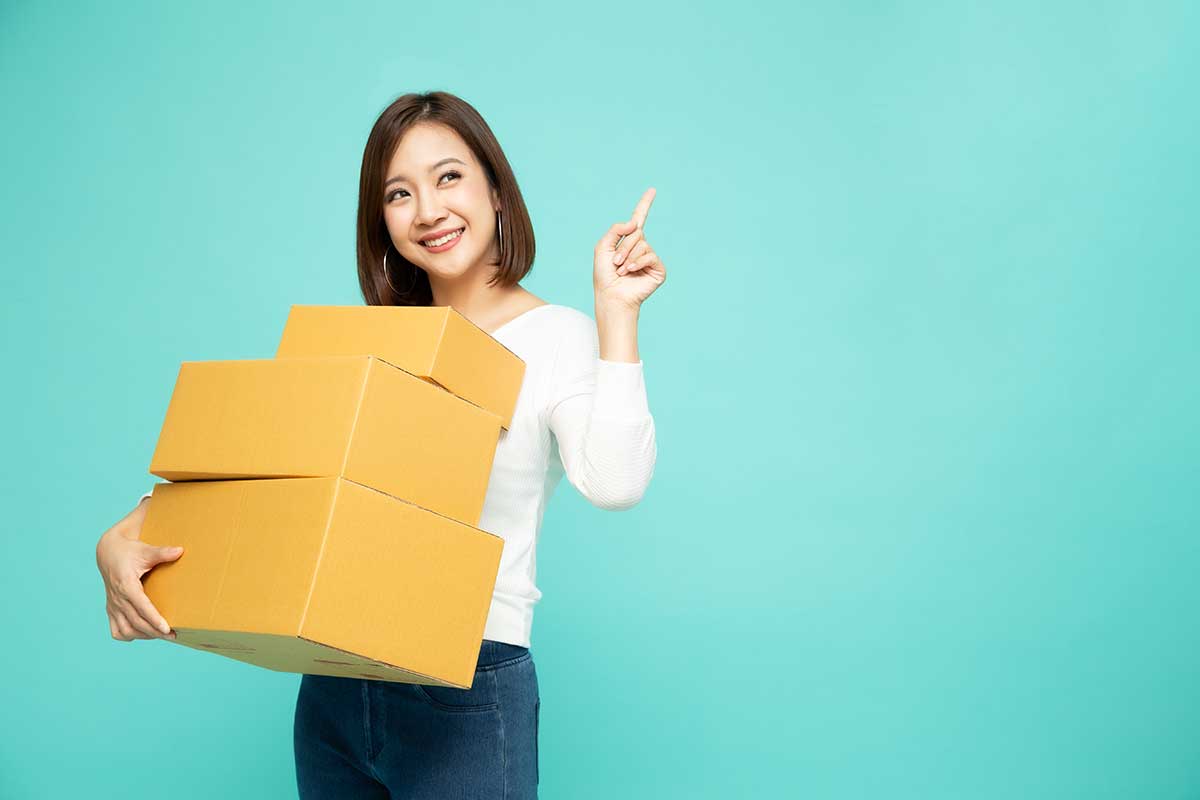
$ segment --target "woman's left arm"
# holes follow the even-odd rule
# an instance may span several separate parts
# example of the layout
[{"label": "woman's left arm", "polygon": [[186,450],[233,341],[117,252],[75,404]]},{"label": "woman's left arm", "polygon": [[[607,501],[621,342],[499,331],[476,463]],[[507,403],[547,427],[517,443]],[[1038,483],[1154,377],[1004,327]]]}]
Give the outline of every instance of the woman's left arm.
[{"label": "woman's left arm", "polygon": [[646,218],[657,191],[651,187],[643,195],[629,220],[614,224],[596,245],[594,252],[594,268],[595,314],[599,337],[599,356],[601,360],[615,362],[638,362],[639,358],[637,348],[637,326],[641,304],[666,280],[665,267],[647,241],[644,232]]},{"label": "woman's left arm", "polygon": [[637,348],[637,324],[641,304],[665,279],[665,269],[645,240],[642,228],[655,192],[651,187],[643,196],[630,220],[613,225],[594,249],[595,324],[564,330],[555,362],[555,397],[550,407],[549,424],[558,441],[558,448],[568,478],[590,502],[599,507],[614,510],[629,508],[639,502],[651,479],[657,454],[654,421],[648,406],[641,363]]}]

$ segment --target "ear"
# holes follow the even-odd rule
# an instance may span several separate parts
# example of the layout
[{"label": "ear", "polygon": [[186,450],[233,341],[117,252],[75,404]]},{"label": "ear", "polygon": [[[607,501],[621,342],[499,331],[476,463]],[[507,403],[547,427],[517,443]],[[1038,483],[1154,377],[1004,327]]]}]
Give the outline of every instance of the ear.
[{"label": "ear", "polygon": [[495,212],[500,212],[502,207],[499,199],[499,195],[497,190],[493,188],[491,191],[492,204]]}]

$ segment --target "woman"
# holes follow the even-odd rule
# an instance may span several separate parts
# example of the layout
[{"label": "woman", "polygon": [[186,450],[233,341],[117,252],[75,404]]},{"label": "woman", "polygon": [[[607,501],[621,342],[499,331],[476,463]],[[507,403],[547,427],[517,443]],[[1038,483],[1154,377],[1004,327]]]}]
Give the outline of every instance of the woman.
[{"label": "woman", "polygon": [[[293,721],[297,777],[301,797],[510,798],[537,797],[537,734],[540,700],[530,645],[533,608],[542,595],[536,586],[536,545],[545,505],[563,474],[597,507],[626,509],[639,501],[652,475],[657,446],[636,346],[639,306],[665,279],[665,270],[642,231],[655,190],[645,192],[629,220],[613,224],[594,248],[595,322],[578,309],[547,303],[518,285],[533,265],[533,230],[513,172],[491,130],[473,107],[448,92],[402,95],[379,116],[368,138],[361,167],[357,233],[358,280],[367,305],[450,305],[522,358],[527,368],[512,423],[499,439],[479,527],[506,540],[472,686],[469,690],[304,674]],[[119,641],[175,636],[142,591],[141,576],[156,564],[180,558],[181,550],[138,542],[149,493],[132,512],[102,536],[96,560],[106,584],[111,633]]]}]

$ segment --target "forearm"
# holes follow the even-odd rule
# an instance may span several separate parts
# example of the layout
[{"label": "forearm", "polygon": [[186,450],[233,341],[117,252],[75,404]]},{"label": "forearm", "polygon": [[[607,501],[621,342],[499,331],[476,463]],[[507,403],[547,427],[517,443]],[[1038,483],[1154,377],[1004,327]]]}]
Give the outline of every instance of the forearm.
[{"label": "forearm", "polygon": [[551,415],[550,423],[559,443],[559,452],[569,480],[594,506],[615,510],[628,508],[640,501],[651,479],[656,458],[654,421],[648,406],[641,363],[600,360],[598,367],[594,394],[579,395],[559,404]]},{"label": "forearm", "polygon": [[615,510],[628,508],[639,502],[652,476],[656,454],[654,421],[650,412],[637,343],[638,308],[597,300],[594,326],[583,313],[565,326],[555,355],[552,399],[548,409],[548,424],[558,443],[558,451],[567,477],[594,506]]}]

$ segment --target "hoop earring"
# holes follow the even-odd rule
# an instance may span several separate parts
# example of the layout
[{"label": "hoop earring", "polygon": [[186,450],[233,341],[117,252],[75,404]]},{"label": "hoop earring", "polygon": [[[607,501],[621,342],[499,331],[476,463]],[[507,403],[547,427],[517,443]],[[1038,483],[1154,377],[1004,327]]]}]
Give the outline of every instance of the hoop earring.
[{"label": "hoop earring", "polygon": [[413,289],[417,280],[416,269],[414,266],[414,276],[412,282],[406,291],[402,293],[394,287],[390,280],[387,267],[387,252],[386,249],[383,261],[383,269],[385,277],[385,280],[394,293],[399,296],[405,295]]},{"label": "hoop earring", "polygon": [[499,240],[499,254],[502,259],[503,247],[503,237],[502,228],[501,213],[498,209],[497,214],[497,225]]}]

